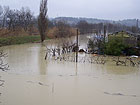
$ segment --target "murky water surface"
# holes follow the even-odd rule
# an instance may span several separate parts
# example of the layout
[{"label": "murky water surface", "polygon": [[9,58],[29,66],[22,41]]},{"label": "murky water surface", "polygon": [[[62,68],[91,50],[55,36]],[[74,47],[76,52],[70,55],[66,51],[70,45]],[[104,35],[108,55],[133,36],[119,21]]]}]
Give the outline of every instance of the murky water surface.
[{"label": "murky water surface", "polygon": [[[0,72],[0,74],[5,82],[4,87],[0,87],[0,93],[2,93],[0,97],[0,105],[140,105],[140,67],[121,66],[117,66],[112,62],[110,61],[104,65],[87,63],[89,62],[75,64],[74,62],[68,62],[51,60],[47,59],[46,61],[44,60],[46,47],[45,44],[35,43],[33,44],[15,45],[3,47],[4,51],[8,53],[8,57],[6,59],[10,67],[10,71],[6,72]],[[50,41],[46,43],[50,46]]]}]

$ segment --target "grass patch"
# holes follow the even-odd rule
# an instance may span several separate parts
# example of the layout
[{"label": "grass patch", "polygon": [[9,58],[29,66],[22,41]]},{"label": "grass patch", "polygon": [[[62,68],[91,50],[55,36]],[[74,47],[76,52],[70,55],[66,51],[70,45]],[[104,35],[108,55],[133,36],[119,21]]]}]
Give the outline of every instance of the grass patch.
[{"label": "grass patch", "polygon": [[0,37],[0,46],[12,45],[19,44],[30,43],[39,42],[40,40],[40,36],[11,36],[9,37]]}]

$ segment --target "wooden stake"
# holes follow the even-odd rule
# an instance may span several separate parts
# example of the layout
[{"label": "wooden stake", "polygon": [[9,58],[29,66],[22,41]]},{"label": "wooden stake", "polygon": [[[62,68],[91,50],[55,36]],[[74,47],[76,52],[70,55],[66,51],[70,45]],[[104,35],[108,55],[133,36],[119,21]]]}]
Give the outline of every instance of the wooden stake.
[{"label": "wooden stake", "polygon": [[77,46],[76,53],[76,62],[78,62],[78,48],[79,50],[78,46],[79,48],[78,43],[78,30],[77,28],[77,32],[76,45]]}]

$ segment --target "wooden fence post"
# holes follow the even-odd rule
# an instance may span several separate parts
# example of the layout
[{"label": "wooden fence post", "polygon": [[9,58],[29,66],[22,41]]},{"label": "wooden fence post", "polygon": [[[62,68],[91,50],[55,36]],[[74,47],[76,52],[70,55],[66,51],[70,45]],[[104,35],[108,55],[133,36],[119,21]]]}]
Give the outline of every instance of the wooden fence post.
[{"label": "wooden fence post", "polygon": [[76,48],[77,46],[76,53],[76,62],[78,62],[78,48],[79,50],[78,41],[78,30],[77,28],[77,32],[76,43]]}]

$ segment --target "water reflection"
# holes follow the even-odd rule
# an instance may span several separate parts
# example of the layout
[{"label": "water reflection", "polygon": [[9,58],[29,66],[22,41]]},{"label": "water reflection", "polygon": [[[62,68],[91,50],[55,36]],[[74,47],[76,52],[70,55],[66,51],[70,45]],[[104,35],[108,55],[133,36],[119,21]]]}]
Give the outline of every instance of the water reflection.
[{"label": "water reflection", "polygon": [[44,45],[41,45],[40,50],[39,48],[38,59],[38,66],[39,74],[43,75],[47,75],[47,63],[48,65],[47,61],[44,60],[44,56],[45,50]]},{"label": "water reflection", "polygon": [[75,66],[76,64],[75,69],[75,74],[77,77],[78,73],[78,66],[77,68],[78,64],[76,62]]}]

